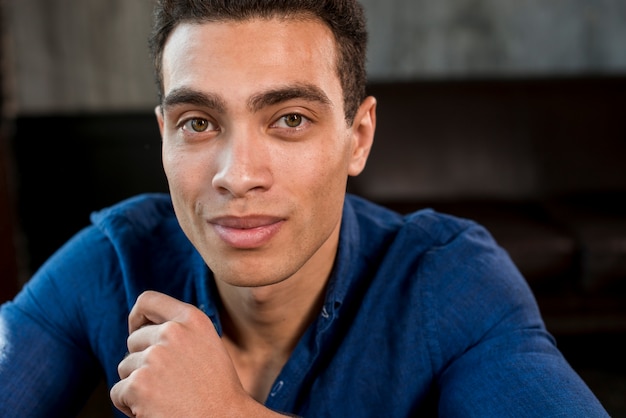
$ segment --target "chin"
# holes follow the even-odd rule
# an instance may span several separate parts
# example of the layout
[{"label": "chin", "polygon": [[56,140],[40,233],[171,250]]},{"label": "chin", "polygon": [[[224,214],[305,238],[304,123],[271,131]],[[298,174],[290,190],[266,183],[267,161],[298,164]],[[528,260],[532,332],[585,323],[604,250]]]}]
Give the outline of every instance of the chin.
[{"label": "chin", "polygon": [[223,276],[215,275],[215,279],[220,281],[231,286],[245,288],[259,288],[274,285],[286,280],[286,278],[265,278],[254,275],[251,279],[251,276],[242,277],[238,276],[235,277],[231,275]]},{"label": "chin", "polygon": [[214,274],[215,279],[219,281],[232,286],[254,288],[274,285],[283,282],[294,274],[297,269],[293,271],[286,269],[278,270],[272,266],[267,266],[263,267],[257,266],[249,266],[242,269],[242,261],[236,265],[222,265],[212,270]]}]

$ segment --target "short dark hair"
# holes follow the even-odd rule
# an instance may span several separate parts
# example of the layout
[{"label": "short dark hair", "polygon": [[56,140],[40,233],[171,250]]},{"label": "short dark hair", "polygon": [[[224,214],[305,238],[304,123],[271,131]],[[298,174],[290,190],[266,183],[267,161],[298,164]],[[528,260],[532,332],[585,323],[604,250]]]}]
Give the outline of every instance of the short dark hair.
[{"label": "short dark hair", "polygon": [[229,21],[241,21],[253,18],[299,18],[311,16],[320,20],[328,26],[334,35],[338,53],[336,67],[337,73],[342,86],[346,121],[351,124],[360,105],[366,94],[366,64],[367,32],[364,10],[357,0],[157,0],[154,12],[153,30],[149,40],[149,47],[154,64],[159,100],[163,99],[163,85],[162,62],[164,46],[169,36],[178,24],[185,22]]}]

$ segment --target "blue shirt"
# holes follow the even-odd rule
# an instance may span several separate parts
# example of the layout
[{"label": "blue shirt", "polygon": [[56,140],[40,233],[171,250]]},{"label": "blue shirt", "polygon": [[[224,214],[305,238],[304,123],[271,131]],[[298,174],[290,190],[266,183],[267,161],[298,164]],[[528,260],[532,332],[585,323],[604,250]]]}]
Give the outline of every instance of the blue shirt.
[{"label": "blue shirt", "polygon": [[[302,337],[275,382],[265,404],[272,409],[308,417],[409,417],[434,405],[442,417],[588,417],[608,416],[594,395],[564,359],[545,328],[531,290],[504,250],[477,223],[426,210],[403,216],[349,194],[344,207],[338,252],[321,312]],[[14,300],[3,305],[0,311],[0,417],[70,416],[78,411],[103,374],[110,388],[118,380],[117,365],[126,352],[127,315],[141,291],[155,289],[197,306],[210,316],[219,333],[218,297],[211,272],[180,229],[168,195],[150,194],[136,197],[91,215],[92,224],[77,234],[42,266]]]}]

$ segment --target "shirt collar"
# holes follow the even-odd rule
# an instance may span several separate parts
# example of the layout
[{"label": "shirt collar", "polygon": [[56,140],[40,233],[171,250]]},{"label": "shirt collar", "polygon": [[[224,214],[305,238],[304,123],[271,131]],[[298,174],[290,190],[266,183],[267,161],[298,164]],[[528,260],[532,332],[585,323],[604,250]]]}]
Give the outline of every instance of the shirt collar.
[{"label": "shirt collar", "polygon": [[360,269],[358,268],[360,232],[355,212],[348,197],[344,204],[342,218],[341,230],[339,237],[338,250],[327,288],[325,301],[321,315],[328,319],[333,319],[337,314],[339,309],[343,303]]}]

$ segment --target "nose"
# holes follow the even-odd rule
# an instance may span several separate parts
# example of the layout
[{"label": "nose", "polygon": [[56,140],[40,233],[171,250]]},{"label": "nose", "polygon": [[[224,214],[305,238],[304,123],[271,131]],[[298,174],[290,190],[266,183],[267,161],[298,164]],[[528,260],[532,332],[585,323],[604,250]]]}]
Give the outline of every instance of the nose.
[{"label": "nose", "polygon": [[212,181],[213,187],[221,193],[228,193],[235,197],[243,197],[250,192],[268,190],[271,186],[273,180],[269,154],[267,145],[261,136],[248,134],[244,135],[223,137],[219,140],[223,142],[217,160],[218,166]]}]

